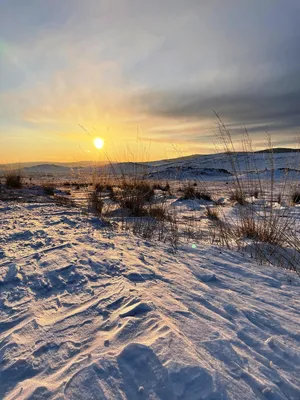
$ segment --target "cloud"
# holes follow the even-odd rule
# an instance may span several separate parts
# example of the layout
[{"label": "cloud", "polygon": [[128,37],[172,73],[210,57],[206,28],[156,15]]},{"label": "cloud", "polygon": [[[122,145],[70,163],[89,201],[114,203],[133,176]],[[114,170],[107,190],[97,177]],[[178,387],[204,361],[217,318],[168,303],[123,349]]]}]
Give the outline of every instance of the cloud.
[{"label": "cloud", "polygon": [[[158,91],[152,90],[148,90],[142,91],[134,97],[133,102],[139,107],[141,112],[144,112],[150,115],[158,116],[172,120],[200,121],[213,120],[213,110],[219,113],[222,118],[233,126],[244,124],[249,127],[249,131],[254,132],[264,131],[267,125],[273,131],[283,131],[300,127],[300,69],[279,78],[271,79],[260,87],[253,81],[252,87],[240,88],[236,87],[230,91],[221,91],[217,92],[217,88],[213,91],[198,89],[179,89]],[[176,133],[176,128],[172,131]]]},{"label": "cloud", "polygon": [[0,135],[17,135],[23,131],[34,138],[40,131],[46,131],[55,138],[60,131],[69,137],[78,123],[104,130],[109,126],[115,139],[119,141],[134,137],[137,125],[142,136],[157,143],[156,154],[163,151],[163,143],[180,142],[189,151],[200,143],[210,147],[214,136],[215,120],[212,110],[216,110],[237,135],[244,123],[258,144],[267,125],[271,132],[275,132],[278,143],[283,133],[288,143],[299,127],[300,81],[300,4],[298,0],[288,0],[280,2],[254,0],[250,1],[226,0],[226,7],[223,0],[155,0],[147,2],[136,0],[88,0],[84,1],[58,0],[43,2],[36,0],[0,0],[0,36],[2,40],[0,47]]}]

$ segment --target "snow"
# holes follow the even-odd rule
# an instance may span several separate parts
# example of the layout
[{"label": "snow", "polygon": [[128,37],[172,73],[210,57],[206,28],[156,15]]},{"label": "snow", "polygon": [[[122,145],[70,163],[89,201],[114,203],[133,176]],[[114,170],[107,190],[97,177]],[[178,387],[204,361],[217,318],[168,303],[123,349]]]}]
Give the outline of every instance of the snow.
[{"label": "snow", "polygon": [[119,232],[82,214],[76,209],[68,209],[50,204],[22,204],[0,202],[0,390],[0,399],[66,399],[70,400],[105,399],[162,399],[167,400],[218,399],[300,399],[300,278],[282,269],[257,264],[246,255],[198,243],[181,244],[176,254],[166,244],[142,240],[128,232]]},{"label": "snow", "polygon": [[[262,179],[269,179],[271,173],[265,170],[275,169],[275,179],[281,179],[286,176],[286,169],[290,170],[288,174],[290,179],[299,179],[300,165],[300,155],[298,151],[290,152],[277,152],[275,151],[270,158],[270,153],[248,153],[238,152],[233,156],[223,153],[218,153],[206,155],[195,155],[166,160],[138,162],[118,162],[118,160],[103,161],[99,164],[91,161],[85,162],[59,164],[39,163],[35,165],[25,163],[18,166],[22,171],[25,176],[44,178],[48,178],[52,177],[78,180],[79,178],[89,176],[96,172],[103,175],[143,175],[150,179],[159,180],[187,180],[214,181],[226,180],[230,182],[233,178],[232,173],[238,173],[247,177],[251,176],[251,170],[253,176]],[[1,176],[1,169],[5,170],[5,166],[0,166],[0,178]],[[232,160],[234,160],[234,164],[237,171],[233,170]]]}]

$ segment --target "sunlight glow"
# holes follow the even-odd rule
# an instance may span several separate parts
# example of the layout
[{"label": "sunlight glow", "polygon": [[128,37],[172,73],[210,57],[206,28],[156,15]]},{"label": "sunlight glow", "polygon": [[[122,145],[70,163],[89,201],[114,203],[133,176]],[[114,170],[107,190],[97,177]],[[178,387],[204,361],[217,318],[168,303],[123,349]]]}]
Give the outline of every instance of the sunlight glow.
[{"label": "sunlight glow", "polygon": [[104,140],[100,138],[95,138],[94,140],[94,144],[97,149],[99,149],[103,148],[104,144]]}]

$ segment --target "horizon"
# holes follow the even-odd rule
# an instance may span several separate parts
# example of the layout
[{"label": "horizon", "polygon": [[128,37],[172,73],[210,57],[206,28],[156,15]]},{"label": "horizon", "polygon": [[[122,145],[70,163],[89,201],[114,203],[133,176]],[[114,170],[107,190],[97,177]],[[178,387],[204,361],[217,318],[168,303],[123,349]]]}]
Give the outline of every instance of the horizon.
[{"label": "horizon", "polygon": [[[110,164],[133,163],[139,163],[143,164],[164,161],[170,161],[184,158],[195,157],[219,155],[226,154],[226,151],[222,150],[221,151],[212,153],[206,153],[204,154],[198,153],[186,155],[180,155],[176,157],[169,158],[155,159],[144,161],[146,160],[125,160],[109,160],[109,159],[98,161],[100,160],[91,160],[65,161],[57,161],[53,162],[47,161],[31,161],[6,163],[0,163],[0,168],[7,167],[7,166],[14,167],[19,167],[23,165],[24,169],[28,163],[31,167],[43,165],[50,165],[57,166],[60,164],[61,166],[75,164],[102,165],[102,166]],[[299,152],[299,149],[295,148],[287,147],[273,147],[272,150],[274,154],[279,153],[283,154],[293,152]],[[271,151],[268,147],[254,150],[254,153],[265,153]],[[236,150],[236,153],[240,154],[243,153],[252,153],[252,151],[242,151]]]},{"label": "horizon", "polygon": [[[148,4],[132,0],[120,0],[116,2],[88,0],[84,4],[66,0],[43,3],[35,0],[9,2],[0,0],[0,69],[0,164],[31,162],[39,157],[50,163],[87,161],[91,159],[104,161],[106,157],[127,161],[147,159],[152,161],[196,154],[213,154],[216,140],[216,119],[212,110],[216,111],[231,131],[234,139],[239,138],[245,125],[256,148],[265,148],[265,131],[270,132],[276,147],[287,147],[296,144],[300,123],[300,82],[299,78],[300,22],[300,3],[295,0],[274,3],[257,0],[245,3],[235,0],[228,0],[226,8],[222,0],[202,1],[154,1]],[[93,144],[95,137],[104,140],[104,147],[99,151]]]}]

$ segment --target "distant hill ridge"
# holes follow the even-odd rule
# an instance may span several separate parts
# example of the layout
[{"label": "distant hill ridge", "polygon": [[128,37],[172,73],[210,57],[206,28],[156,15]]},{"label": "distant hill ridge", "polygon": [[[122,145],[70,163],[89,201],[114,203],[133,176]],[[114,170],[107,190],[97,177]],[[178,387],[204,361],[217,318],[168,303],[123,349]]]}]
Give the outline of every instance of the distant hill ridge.
[{"label": "distant hill ridge", "polygon": [[[4,169],[8,167],[16,169],[20,168],[25,169],[25,168],[46,166],[55,168],[56,167],[74,168],[90,166],[96,165],[94,161],[63,162],[56,162],[52,163],[40,161],[36,162],[13,163],[7,164],[0,164],[0,169]],[[148,162],[116,162],[113,164],[126,164],[137,165],[154,164],[162,162],[166,162],[183,160],[192,159],[196,157],[209,157],[219,155],[225,155],[225,153],[214,153],[212,154],[196,154],[168,159],[165,159]],[[258,150],[253,153],[266,153],[273,152],[274,154],[287,153],[295,153],[300,151],[292,148],[284,148],[278,147],[278,148]],[[107,161],[103,161],[99,163],[97,161],[97,165],[104,165],[111,164]],[[242,154],[246,152],[236,152],[239,154]]]},{"label": "distant hill ridge", "polygon": [[[88,175],[97,171],[99,174],[134,175],[139,174],[152,179],[168,179],[177,180],[206,179],[214,180],[218,179],[229,178],[234,171],[230,157],[225,153],[216,153],[214,154],[196,155],[180,157],[171,159],[145,162],[118,162],[112,163],[108,162],[95,165],[95,162],[59,163],[47,163],[31,164],[8,166],[1,169],[0,164],[0,175],[5,174],[5,170],[22,169],[27,176],[43,175],[72,177],[74,173],[79,174],[84,173]],[[257,169],[262,172],[267,171],[270,167],[270,162],[268,154],[272,151],[273,168],[281,173],[284,170],[300,169],[300,152],[294,149],[288,148],[275,148],[271,150],[267,149],[254,152],[255,153],[239,152],[235,152],[235,162],[237,163],[240,173],[248,173],[253,170]]]},{"label": "distant hill ridge", "polygon": [[257,151],[254,153],[271,153],[269,152],[276,153],[284,153],[299,152],[299,150],[298,149],[288,148],[276,148],[272,149],[266,149]]}]

